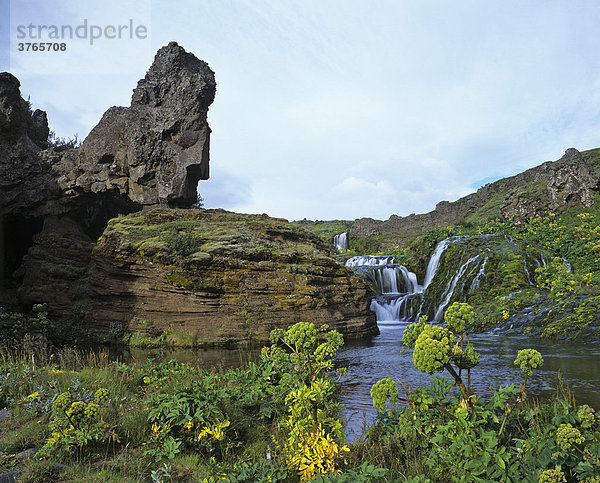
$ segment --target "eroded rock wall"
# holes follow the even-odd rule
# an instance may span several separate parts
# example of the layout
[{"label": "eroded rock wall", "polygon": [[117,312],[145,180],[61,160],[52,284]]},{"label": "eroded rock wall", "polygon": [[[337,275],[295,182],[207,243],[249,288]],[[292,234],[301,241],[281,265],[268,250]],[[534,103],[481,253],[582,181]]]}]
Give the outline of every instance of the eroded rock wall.
[{"label": "eroded rock wall", "polygon": [[143,207],[152,206],[189,207],[197,200],[196,188],[199,180],[209,178],[209,154],[210,128],[207,121],[208,110],[214,99],[216,88],[214,73],[207,64],[172,41],[157,52],[153,64],[134,90],[130,107],[114,107],[106,111],[99,123],[88,135],[79,149],[64,156],[55,166],[61,192],[76,197],[80,192],[93,193],[114,192]]},{"label": "eroded rock wall", "polygon": [[153,209],[112,220],[94,250],[93,257],[94,268],[90,278],[92,308],[90,318],[95,328],[106,329],[112,323],[119,323],[134,331],[146,332],[149,336],[165,334],[169,342],[182,345],[235,343],[267,340],[271,329],[288,327],[295,322],[308,321],[318,325],[325,324],[349,337],[358,337],[377,333],[376,316],[368,309],[372,295],[367,287],[353,272],[329,257],[327,248],[319,238],[286,222],[261,215],[243,215],[219,211]]},{"label": "eroded rock wall", "polygon": [[384,234],[422,233],[432,228],[445,225],[457,225],[499,198],[497,207],[492,210],[497,216],[520,223],[528,221],[530,217],[546,215],[550,212],[560,214],[570,207],[575,206],[589,207],[593,204],[594,196],[598,192],[599,178],[591,165],[586,162],[579,151],[571,147],[560,160],[552,162],[547,162],[518,174],[483,186],[475,192],[454,202],[442,201],[436,205],[436,209],[426,214],[412,214],[405,217],[393,215],[385,222],[368,218],[356,219],[350,231],[350,235],[356,237],[365,237]]}]

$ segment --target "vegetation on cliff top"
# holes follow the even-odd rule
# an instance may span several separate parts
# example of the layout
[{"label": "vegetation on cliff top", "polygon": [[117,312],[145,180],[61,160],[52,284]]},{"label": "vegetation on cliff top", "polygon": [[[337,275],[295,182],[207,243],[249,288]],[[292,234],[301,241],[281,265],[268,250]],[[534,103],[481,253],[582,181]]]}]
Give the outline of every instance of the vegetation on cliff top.
[{"label": "vegetation on cliff top", "polygon": [[117,255],[134,255],[169,265],[186,266],[208,261],[213,258],[220,259],[226,257],[253,260],[279,259],[285,261],[292,259],[300,261],[309,261],[324,257],[325,246],[321,240],[309,232],[284,221],[263,215],[246,215],[217,210],[199,210],[153,209],[111,220],[98,243],[98,248],[112,251]]}]

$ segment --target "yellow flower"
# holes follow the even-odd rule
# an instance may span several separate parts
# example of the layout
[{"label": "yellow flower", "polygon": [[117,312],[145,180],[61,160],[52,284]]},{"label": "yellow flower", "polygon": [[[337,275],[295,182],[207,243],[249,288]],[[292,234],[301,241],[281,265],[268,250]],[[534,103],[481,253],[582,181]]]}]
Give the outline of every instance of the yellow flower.
[{"label": "yellow flower", "polygon": [[212,435],[215,439],[220,441],[224,439],[224,429],[230,425],[230,421],[226,420],[222,422],[218,422],[211,427],[206,425],[199,433],[197,437],[198,441],[202,439],[208,435]]}]

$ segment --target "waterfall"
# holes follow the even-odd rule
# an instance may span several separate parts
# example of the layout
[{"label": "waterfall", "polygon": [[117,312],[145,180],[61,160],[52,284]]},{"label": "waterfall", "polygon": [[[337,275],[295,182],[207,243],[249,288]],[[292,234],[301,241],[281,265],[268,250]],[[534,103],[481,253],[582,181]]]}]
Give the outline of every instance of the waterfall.
[{"label": "waterfall", "polygon": [[[469,291],[472,292],[480,288],[481,281],[485,275],[485,267],[488,260],[488,256],[486,255],[477,275],[474,278]],[[527,275],[529,279],[529,275],[527,271]]]},{"label": "waterfall", "polygon": [[[486,260],[483,254],[480,253],[468,259],[459,269],[449,282],[441,298],[444,300],[437,306],[434,318],[435,321],[439,321],[441,317],[443,310],[447,306],[451,299],[457,284],[465,275],[472,273],[477,266],[477,262],[483,257],[484,261],[482,265],[485,265]],[[473,268],[468,272],[467,271],[473,264]]]},{"label": "waterfall", "polygon": [[408,320],[414,320],[414,308],[411,303],[416,294],[412,293],[408,293],[406,294],[399,294],[391,297],[384,295],[379,296],[373,299],[370,306],[370,310],[376,313],[377,322]]},{"label": "waterfall", "polygon": [[439,243],[435,249],[428,264],[426,272],[425,280],[423,286],[424,290],[428,287],[431,282],[437,271],[441,255],[445,250],[449,244],[451,240],[450,238],[446,238]]},{"label": "waterfall", "polygon": [[394,256],[354,256],[347,261],[346,265],[367,280],[373,287],[378,295],[372,300],[370,308],[375,313],[379,322],[387,321],[414,320],[418,317],[422,303],[422,295],[423,289],[418,283],[416,275],[398,262],[398,258]]},{"label": "waterfall", "polygon": [[[444,239],[435,247],[427,266],[423,285],[419,284],[416,275],[401,264],[402,258],[395,256],[357,256],[349,259],[345,264],[370,284],[377,295],[372,301],[370,308],[376,313],[378,321],[416,321],[422,313],[428,315],[430,320],[440,323],[444,310],[454,301],[468,301],[470,296],[482,290],[487,290],[490,278],[504,272],[515,273],[515,286],[510,289],[531,287],[533,275],[536,266],[543,266],[546,262],[543,251],[538,248],[529,246],[525,243],[500,234],[489,234],[472,236],[454,236]],[[522,262],[515,263],[519,256],[523,258]]]},{"label": "waterfall", "polygon": [[335,248],[339,251],[346,250],[348,250],[348,241],[347,232],[343,232],[334,236],[333,240],[333,244]]}]

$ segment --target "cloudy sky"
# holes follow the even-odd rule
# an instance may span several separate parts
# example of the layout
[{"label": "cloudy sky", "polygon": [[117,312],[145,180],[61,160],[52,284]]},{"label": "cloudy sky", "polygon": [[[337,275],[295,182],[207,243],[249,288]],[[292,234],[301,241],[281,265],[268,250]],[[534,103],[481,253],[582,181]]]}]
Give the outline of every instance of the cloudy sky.
[{"label": "cloudy sky", "polygon": [[[0,0],[2,24],[0,67],[19,76],[23,95],[48,113],[52,129],[61,137],[85,137],[110,105],[129,105],[132,90],[150,65],[155,51],[173,39],[208,63],[217,74],[217,97],[208,114],[211,127],[211,179],[198,185],[206,206],[296,219],[379,218],[431,211],[439,200],[454,200],[490,181],[560,157],[569,146],[582,150],[600,147],[600,1],[575,1],[351,0],[234,0],[140,1]],[[148,28],[145,38],[67,40],[66,53],[18,52],[17,26],[32,24],[81,25],[86,18],[89,25],[130,24]]]}]

